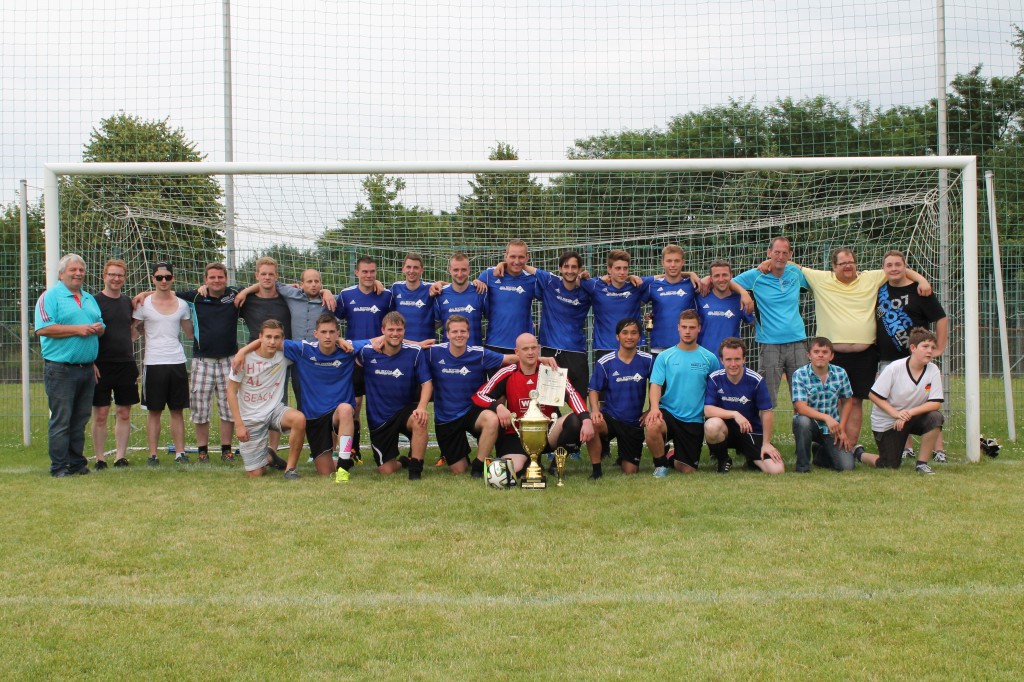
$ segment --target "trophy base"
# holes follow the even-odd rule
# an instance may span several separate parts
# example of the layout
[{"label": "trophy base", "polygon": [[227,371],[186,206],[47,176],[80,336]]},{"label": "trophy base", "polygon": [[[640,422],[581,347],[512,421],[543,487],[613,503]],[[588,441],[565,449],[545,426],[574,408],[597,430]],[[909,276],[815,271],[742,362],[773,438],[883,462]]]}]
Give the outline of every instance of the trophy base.
[{"label": "trophy base", "polygon": [[528,467],[524,476],[520,481],[520,488],[528,490],[541,490],[547,487],[546,479],[543,470],[537,462],[533,461]]},{"label": "trophy base", "polygon": [[528,479],[520,481],[519,487],[526,490],[544,490],[547,486],[546,479],[542,478],[537,480],[532,480]]}]

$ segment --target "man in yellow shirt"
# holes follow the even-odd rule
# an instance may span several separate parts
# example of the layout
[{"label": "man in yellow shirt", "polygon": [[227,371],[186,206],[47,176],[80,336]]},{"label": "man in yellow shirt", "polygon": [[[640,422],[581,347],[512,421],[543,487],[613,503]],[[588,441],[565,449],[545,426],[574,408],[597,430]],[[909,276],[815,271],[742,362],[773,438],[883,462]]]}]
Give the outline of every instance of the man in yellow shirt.
[{"label": "man in yellow shirt", "polygon": [[[863,417],[862,401],[869,398],[870,389],[875,379],[878,363],[875,316],[878,288],[888,280],[884,270],[858,271],[855,255],[851,248],[843,247],[834,251],[831,257],[832,271],[823,271],[800,267],[814,297],[817,328],[815,336],[830,338],[834,347],[834,358],[831,362],[847,371],[853,390],[853,409],[846,425],[846,435],[851,444],[858,443]],[[923,296],[931,295],[931,286],[923,276],[908,268],[905,276],[919,285],[919,293]]]}]

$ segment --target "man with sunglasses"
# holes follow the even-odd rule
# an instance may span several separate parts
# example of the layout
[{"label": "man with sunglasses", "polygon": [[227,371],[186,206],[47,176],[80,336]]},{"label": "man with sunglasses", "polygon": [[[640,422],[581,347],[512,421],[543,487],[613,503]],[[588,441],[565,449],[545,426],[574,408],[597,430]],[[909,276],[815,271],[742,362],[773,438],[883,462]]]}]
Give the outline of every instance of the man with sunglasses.
[{"label": "man with sunglasses", "polygon": [[145,337],[142,403],[148,411],[146,428],[149,453],[147,464],[151,466],[160,465],[158,452],[162,413],[165,408],[170,411],[171,434],[175,450],[175,462],[182,464],[190,463],[185,451],[183,410],[189,405],[189,388],[185,352],[179,339],[182,331],[190,341],[194,337],[189,306],[175,295],[173,288],[174,275],[172,264],[160,261],[153,268],[152,277],[155,293],[147,298],[134,310],[133,338]]}]

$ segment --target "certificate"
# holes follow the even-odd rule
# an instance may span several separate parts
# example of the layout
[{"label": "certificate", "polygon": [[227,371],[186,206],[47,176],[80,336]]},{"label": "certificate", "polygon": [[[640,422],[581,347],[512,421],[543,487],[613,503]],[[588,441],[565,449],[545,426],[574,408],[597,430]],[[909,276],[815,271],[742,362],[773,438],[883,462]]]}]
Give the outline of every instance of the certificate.
[{"label": "certificate", "polygon": [[538,403],[543,405],[559,407],[564,406],[567,381],[567,369],[563,368],[552,369],[546,365],[540,365],[538,375]]}]

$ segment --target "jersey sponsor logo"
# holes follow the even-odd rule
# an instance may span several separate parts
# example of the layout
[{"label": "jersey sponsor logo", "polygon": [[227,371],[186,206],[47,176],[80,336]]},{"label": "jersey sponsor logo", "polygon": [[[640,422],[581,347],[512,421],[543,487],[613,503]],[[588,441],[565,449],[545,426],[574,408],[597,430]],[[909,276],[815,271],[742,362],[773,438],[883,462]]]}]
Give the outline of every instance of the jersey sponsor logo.
[{"label": "jersey sponsor logo", "polygon": [[393,370],[389,370],[379,369],[374,370],[374,374],[380,376],[389,376],[395,378],[399,378],[405,375],[397,368]]},{"label": "jersey sponsor logo", "polygon": [[616,379],[616,383],[629,382],[642,382],[646,379],[639,373],[632,375],[620,376]]},{"label": "jersey sponsor logo", "polygon": [[471,370],[464,366],[461,368],[449,368],[447,367],[441,370],[441,374],[456,374],[464,376],[468,375]]},{"label": "jersey sponsor logo", "polygon": [[[748,397],[744,396],[728,396],[722,395],[721,398],[723,402],[727,402],[738,403],[744,405],[752,401]],[[719,394],[723,393],[720,389]]]},{"label": "jersey sponsor logo", "polygon": [[660,297],[666,297],[671,296],[684,297],[689,294],[684,290],[680,289],[665,291],[659,287],[657,294],[658,293]]},{"label": "jersey sponsor logo", "polygon": [[579,306],[583,304],[577,299],[572,299],[561,296],[556,296],[555,299],[566,304],[574,306]]},{"label": "jersey sponsor logo", "polygon": [[[415,301],[403,301],[398,305],[405,306],[410,306],[420,308],[424,307],[426,304],[421,300],[417,300]],[[401,296],[397,297],[401,299]]]},{"label": "jersey sponsor logo", "polygon": [[[706,314],[710,317],[720,317],[731,318],[735,316],[734,312],[731,310],[727,310],[723,311],[719,310],[709,310]],[[707,308],[707,306],[704,307]]]},{"label": "jersey sponsor logo", "polygon": [[[448,309],[448,313],[463,313],[461,312],[469,313],[473,313],[476,309],[472,305],[468,304],[460,307],[453,307]],[[444,303],[447,304],[447,301]]]},{"label": "jersey sponsor logo", "polygon": [[624,298],[628,299],[632,295],[633,291],[626,291],[618,292],[606,287],[602,289],[602,290],[605,295],[609,297],[620,298]]},{"label": "jersey sponsor logo", "polygon": [[[375,305],[372,306],[354,307],[351,312],[369,312],[375,314],[382,310]],[[354,305],[354,302],[350,302],[350,304]]]},{"label": "jersey sponsor logo", "polygon": [[499,290],[503,291],[514,292],[518,294],[524,294],[525,290],[523,287],[519,286],[514,287],[510,286],[499,286]]}]

